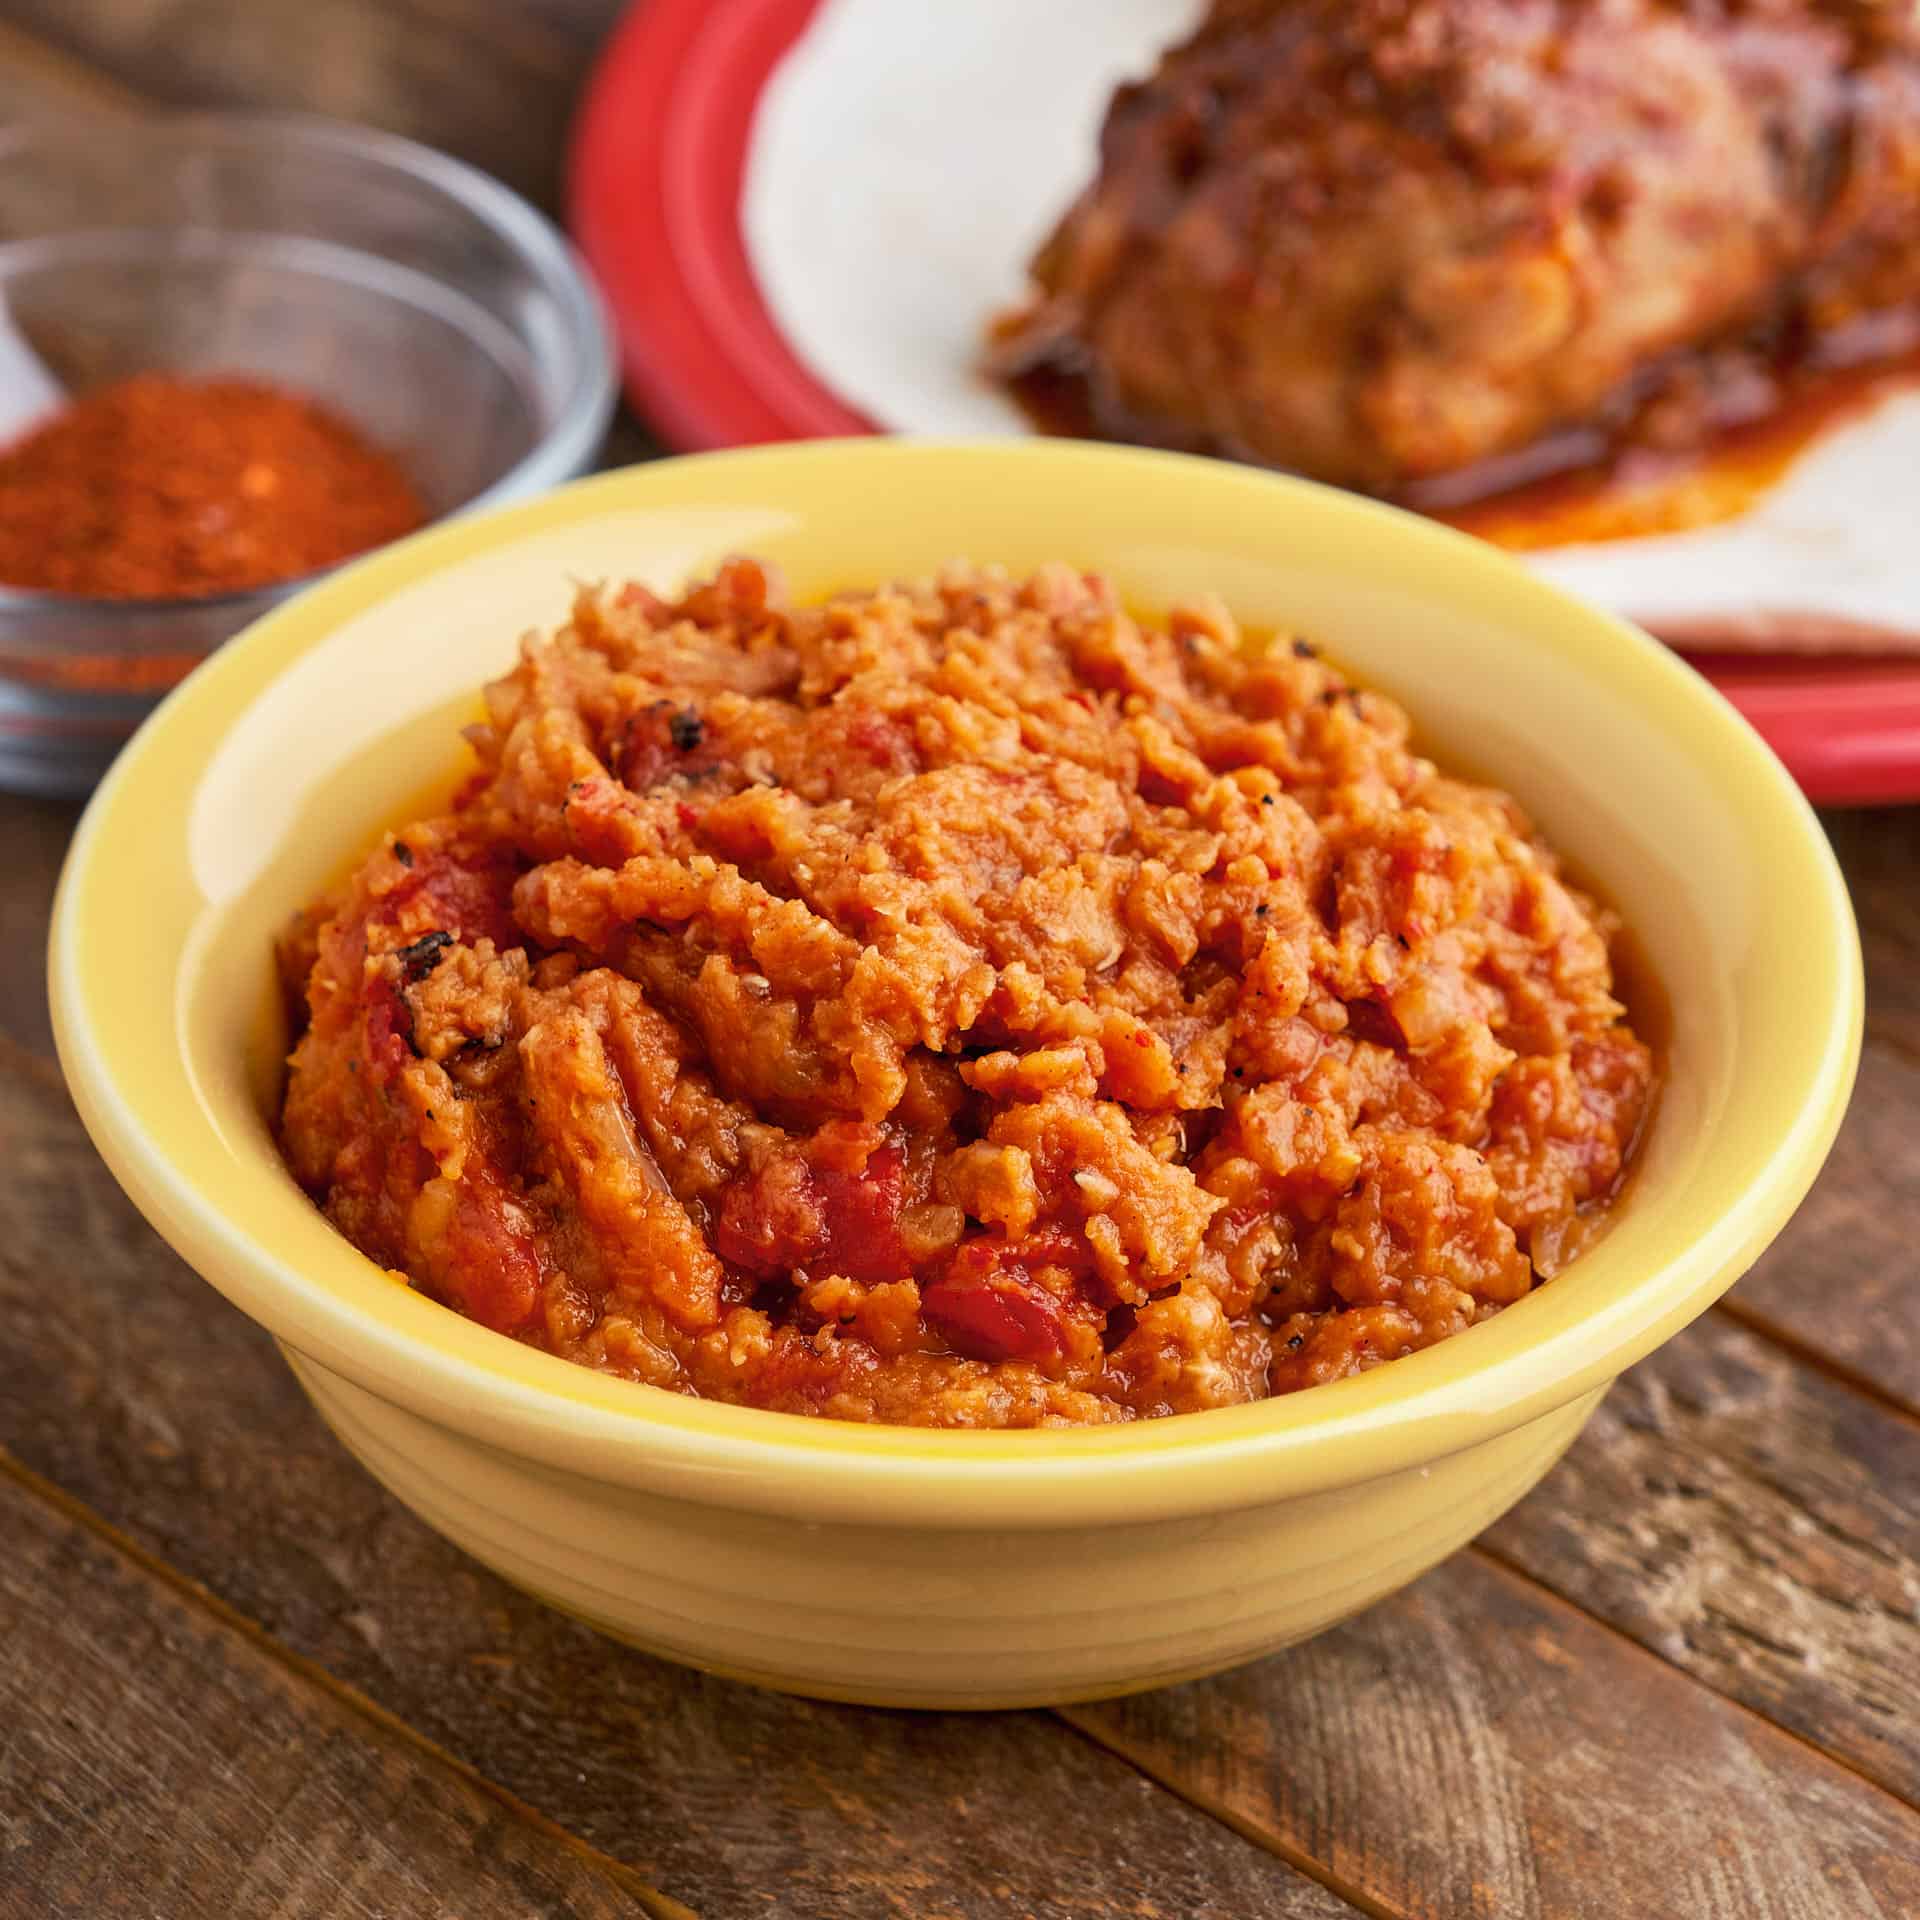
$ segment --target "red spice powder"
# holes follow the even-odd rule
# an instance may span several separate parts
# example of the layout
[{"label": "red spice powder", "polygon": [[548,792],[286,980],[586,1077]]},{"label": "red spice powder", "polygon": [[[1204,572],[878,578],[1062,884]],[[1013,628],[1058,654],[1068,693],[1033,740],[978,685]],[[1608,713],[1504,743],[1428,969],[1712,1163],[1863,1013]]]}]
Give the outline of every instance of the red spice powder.
[{"label": "red spice powder", "polygon": [[0,583],[21,588],[103,598],[189,598],[256,587],[300,576],[411,532],[430,516],[399,464],[341,419],[305,397],[240,377],[192,380],[146,373],[86,394],[0,454]]}]

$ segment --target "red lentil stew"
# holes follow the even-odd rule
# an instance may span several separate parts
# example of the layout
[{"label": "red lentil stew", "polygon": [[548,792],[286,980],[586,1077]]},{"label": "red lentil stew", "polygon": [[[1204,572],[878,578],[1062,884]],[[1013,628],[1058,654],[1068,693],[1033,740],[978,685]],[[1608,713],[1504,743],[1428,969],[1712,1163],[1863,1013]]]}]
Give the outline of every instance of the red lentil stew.
[{"label": "red lentil stew", "polygon": [[1409,749],[1407,716],[1294,640],[1251,647],[1215,601],[1137,623],[1101,579],[1057,566],[1022,582],[983,570],[794,609],[767,567],[739,559],[671,604],[638,587],[591,591],[488,692],[476,771],[447,813],[404,827],[287,934],[279,957],[300,1021],[281,1124],[296,1175],[352,1242],[435,1298],[511,1337],[632,1380],[743,1404],[859,1420],[979,1427],[1116,1421],[1244,1402],[1341,1378],[1471,1328],[1561,1269],[1616,1191],[1652,1091],[1653,1061],[1614,996],[1611,917],[1571,887],[1507,795],[1448,777]]}]

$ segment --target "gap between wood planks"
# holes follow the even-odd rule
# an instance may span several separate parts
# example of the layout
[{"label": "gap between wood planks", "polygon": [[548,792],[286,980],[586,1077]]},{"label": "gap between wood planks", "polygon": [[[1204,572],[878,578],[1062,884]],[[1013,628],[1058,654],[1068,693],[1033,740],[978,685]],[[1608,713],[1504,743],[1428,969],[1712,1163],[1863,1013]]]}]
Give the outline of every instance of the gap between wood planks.
[{"label": "gap between wood planks", "polygon": [[[1151,1833],[1150,1844],[1167,1837],[1170,1828],[1175,1839],[1197,1831],[1198,1846],[1187,1840],[1184,1853],[1157,1864],[1173,1867],[1172,1873],[1145,1872],[1145,1893],[1135,1881],[1136,1897],[1160,1896],[1154,1906],[1137,1905],[1135,1899],[1095,1898],[1085,1903],[1084,1911],[1186,1913],[1204,1911],[1220,1920],[1236,1914],[1279,1912],[1332,1920],[1336,1902],[1317,1883],[1287,1867],[1266,1848],[1248,1846],[1243,1837],[1194,1809],[1177,1795],[1162,1789],[1147,1772],[1113,1755],[1098,1753],[1047,1716],[1031,1716],[1048,1740],[1062,1743],[1073,1754],[1086,1753],[1086,1764],[1074,1767],[1084,1793],[1090,1776],[1104,1784],[1100,1799],[1081,1799],[1079,1805],[1107,1804],[1124,1811],[1136,1790],[1141,1799],[1132,1816],[1123,1816],[1113,1830],[1118,1835]],[[367,1721],[383,1735],[389,1730],[409,1737],[408,1753],[419,1752],[437,1760],[447,1761],[448,1749],[430,1735],[418,1732],[405,1720],[396,1723],[388,1712],[366,1700],[351,1682],[339,1683],[328,1669],[289,1652],[246,1613],[208,1592],[202,1583],[186,1577],[128,1538],[120,1529],[17,1461],[9,1474],[6,1457],[0,1453],[0,1493],[17,1483],[18,1491],[62,1520],[74,1537],[88,1539],[98,1551],[111,1550],[125,1561],[129,1572],[146,1579],[152,1592],[173,1606],[191,1611],[205,1633],[216,1634],[233,1627],[239,1634],[228,1642],[259,1664],[271,1665],[284,1681],[307,1693],[306,1682],[315,1682],[320,1690],[311,1696],[317,1705],[324,1695],[329,1711],[338,1716],[350,1707],[356,1719]],[[660,1874],[657,1869],[638,1887],[636,1869],[628,1866],[617,1890],[625,1897],[640,1901],[642,1890],[654,1896],[646,1908],[658,1920],[685,1920],[690,1913],[738,1913],[749,1890],[761,1894],[785,1884],[777,1876],[735,1884],[731,1875],[721,1874],[713,1885],[703,1881],[706,1895],[681,1904],[653,1891]],[[557,1803],[540,1794],[501,1788],[480,1754],[478,1768],[453,1759],[462,1792],[474,1796],[465,1783],[476,1776],[489,1791],[491,1803],[518,1816],[529,1806],[556,1805],[556,1811],[569,1805],[564,1798]],[[868,1890],[875,1902],[895,1900],[904,1888],[945,1889],[939,1877],[916,1877],[913,1871],[891,1872],[898,1863],[890,1858],[879,1860],[879,1878],[869,1849],[864,1876],[856,1875],[855,1884]],[[981,1916],[1002,1911],[1002,1903],[1015,1897],[1007,1886],[974,1886],[973,1897],[920,1910],[940,1912],[953,1920],[961,1913]],[[667,1690],[655,1687],[655,1704],[681,1697],[698,1713],[702,1676],[691,1672],[676,1676],[660,1663],[647,1663],[657,1668]],[[621,1860],[621,1849],[584,1840],[563,1823],[559,1830],[574,1840],[580,1866],[598,1871],[610,1856]],[[1209,1899],[1190,1904],[1167,1896],[1167,1888],[1180,1885],[1183,1875],[1198,1888],[1226,1884],[1226,1898],[1217,1904]],[[1072,1897],[1073,1880],[1062,1881],[1067,1896],[1064,1903],[1056,1899],[1043,1899],[1047,1913],[1084,1910]],[[600,1645],[610,1659],[620,1650],[596,1641],[581,1650],[586,1658],[593,1658],[592,1645]],[[702,1833],[695,1801],[694,1839],[710,1844],[713,1835]],[[848,1911],[896,1911],[895,1905],[861,1904]],[[668,1813],[684,1819],[689,1809],[683,1794]],[[1150,1797],[1155,1811],[1144,1827],[1138,1817]],[[841,1911],[840,1907],[822,1908],[816,1899],[805,1902],[808,1912]],[[773,1807],[779,1804],[776,1783],[763,1781]],[[1210,1876],[1194,1880],[1200,1861],[1211,1861]],[[1303,1901],[1298,1892],[1289,1898],[1281,1877],[1312,1899]],[[762,1696],[782,1707],[804,1708],[804,1702],[778,1702],[777,1696]],[[537,1837],[543,1839],[554,1823],[542,1819]],[[543,1608],[536,1611],[559,1624],[562,1617]],[[964,1826],[956,1837],[961,1848],[967,1847]],[[853,1866],[861,1864],[857,1847],[851,1849]],[[573,1779],[570,1762],[560,1778]],[[1127,1790],[1117,1794],[1114,1775]],[[0,1912],[9,1911],[5,1899],[0,1897]],[[1004,1716],[1015,1723],[1030,1716]],[[685,1683],[684,1690],[671,1684],[675,1678]],[[1070,1847],[1063,1858],[1079,1858]],[[285,1377],[277,1364],[272,1368],[277,1377]],[[912,1861],[911,1845],[902,1858]],[[906,1720],[925,1719],[921,1716],[898,1716]],[[1056,1760],[1064,1756],[1049,1746]],[[515,1831],[532,1831],[517,1823]],[[944,1800],[933,1803],[944,1810]],[[1109,1894],[1127,1889],[1113,1887]]]},{"label": "gap between wood planks", "polygon": [[151,102],[134,88],[35,31],[0,20],[0,119],[26,118],[30,113],[49,117],[59,110],[125,118],[150,110]]},{"label": "gap between wood planks", "polygon": [[[1731,1695],[1661,1651],[1659,1647],[1622,1629],[1608,1616],[1522,1569],[1517,1561],[1496,1549],[1480,1548],[1479,1555],[1487,1563],[1501,1570],[1503,1577],[1550,1596],[1547,1607],[1567,1619],[1591,1622],[1639,1653],[1647,1656],[1668,1673],[1676,1673],[1708,1701],[1727,1701],[1740,1709],[1740,1716],[1761,1727],[1787,1735],[1787,1742],[1833,1762],[1837,1771],[1860,1778],[1898,1806],[1909,1807],[1913,1802],[1900,1792],[1888,1790],[1843,1753],[1800,1732],[1786,1722]],[[1062,1716],[1082,1735],[1102,1745],[1114,1757],[1198,1811],[1227,1825],[1234,1833],[1244,1839],[1249,1829],[1259,1831],[1257,1821],[1211,1804],[1203,1783],[1188,1781],[1176,1770],[1163,1773],[1123,1747],[1102,1742],[1086,1725],[1070,1716]],[[30,1082],[63,1099],[58,1071],[51,1061],[0,1037],[0,1071],[15,1068]],[[1329,1866],[1300,1857],[1301,1849],[1288,1847],[1282,1835],[1280,1844],[1264,1849],[1352,1904],[1353,1892]],[[308,1666],[280,1649],[279,1643],[255,1627],[263,1643],[303,1672],[326,1674],[326,1669]],[[430,1740],[413,1733],[414,1743],[437,1755],[445,1752]],[[359,1707],[364,1698],[344,1683],[332,1683]],[[165,1568],[174,1584],[184,1584],[190,1592],[205,1592]],[[1361,1903],[1365,1911],[1392,1913],[1376,1900]],[[103,1520],[98,1527],[117,1542],[122,1538]],[[1880,1411],[1877,1396],[1859,1395],[1863,1399]],[[1784,1348],[1784,1344],[1762,1339],[1759,1345]],[[1852,1396],[1853,1388],[1843,1380],[1839,1390]],[[596,1859],[607,1857],[588,1847],[589,1855]],[[1729,1323],[1739,1325],[1738,1319],[1729,1313]]]},{"label": "gap between wood planks", "polygon": [[[1494,1913],[1593,1920],[1628,1912],[1687,1914],[1691,1920],[1808,1920],[1920,1913],[1920,1828],[1904,1801],[1823,1760],[1762,1716],[1727,1712],[1726,1698],[1708,1689],[1675,1691],[1670,1674],[1609,1633],[1593,1639],[1590,1617],[1499,1567],[1462,1554],[1440,1573],[1326,1638],[1328,1657],[1286,1676],[1271,1666],[1245,1689],[1208,1681],[1167,1694],[1063,1710],[1096,1743],[1145,1767],[1160,1783],[1286,1859],[1325,1849],[1329,1888],[1364,1881],[1368,1912],[1425,1919]],[[1460,1714],[1400,1725],[1393,1690],[1471,1649],[1459,1675]],[[1624,1737],[1643,1758],[1618,1774],[1609,1751]],[[1546,1661],[1510,1661],[1500,1649],[1505,1635]],[[1300,1743],[1308,1731],[1335,1740],[1331,1749]],[[1551,1814],[1541,1827],[1534,1783]]]},{"label": "gap between wood planks", "polygon": [[0,1474],[34,1499],[129,1563],[188,1605],[311,1688],[327,1696],[498,1805],[531,1831],[565,1849],[638,1903],[656,1920],[700,1920],[693,1910],[645,1882],[630,1867],[586,1843],[546,1815],[511,1794],[323,1666],[301,1656],[199,1582],[189,1578],[0,1446]]},{"label": "gap between wood planks", "polygon": [[[234,1634],[260,1655],[492,1800],[529,1829],[565,1848],[638,1902],[656,1920],[701,1920],[697,1912],[643,1881],[624,1863],[592,1846],[494,1782],[321,1665],[298,1654],[202,1584],[179,1571],[0,1446],[0,1475],[229,1633]],[[1061,1711],[1057,1716],[1076,1738],[1124,1763],[1157,1791],[1164,1791],[1320,1885],[1369,1920],[1408,1920],[1407,1912],[1347,1883],[1329,1868],[1225,1807],[1211,1804],[1099,1738]]]},{"label": "gap between wood planks", "polygon": [[1266,1827],[1185,1779],[1171,1777],[1144,1763],[1123,1745],[1108,1738],[1086,1720],[1081,1708],[1066,1706],[1048,1710],[1075,1735],[1099,1751],[1122,1760],[1160,1787],[1253,1845],[1273,1855],[1357,1910],[1367,1920],[1412,1920],[1405,1908],[1384,1901],[1287,1839],[1285,1835]]},{"label": "gap between wood planks", "polygon": [[1859,1780],[1866,1788],[1919,1815],[1920,1800],[1891,1788],[1848,1758],[1731,1694],[1712,1686],[1672,1658],[1635,1637],[1613,1621],[1569,1598],[1510,1554],[1478,1538],[1462,1550],[1484,1560],[1509,1577],[1587,1620],[1639,1657],[1656,1662],[1738,1714]]},{"label": "gap between wood planks", "polygon": [[[88,1509],[15,1462],[0,1455],[0,1465],[36,1497],[46,1501],[164,1583],[245,1636],[250,1645],[338,1699],[375,1724],[405,1737],[413,1748],[448,1766],[543,1832],[555,1832],[595,1867],[619,1866],[536,1813],[326,1671],[288,1651],[254,1623],[130,1541]],[[1067,1708],[1060,1716],[1067,1726],[1201,1814],[1308,1877],[1373,1920],[1401,1920],[1418,1909],[1366,1891],[1253,1814],[1237,1809],[1208,1791],[1204,1780],[1144,1758],[1129,1742],[1106,1736],[1080,1712]],[[1627,1641],[1620,1657],[1628,1661],[1649,1649],[1490,1555],[1503,1579],[1536,1595],[1535,1606],[1573,1621],[1601,1626],[1612,1639]],[[688,1911],[635,1881],[630,1869],[622,1869],[619,1884],[658,1916],[682,1920]],[[1737,1718],[1755,1723],[1762,1733],[1788,1733],[1787,1745],[1810,1749],[1817,1758],[1835,1759],[1814,1743],[1801,1741],[1771,1719],[1743,1708]],[[1679,1676],[1707,1709],[1724,1717],[1727,1697],[1685,1672]],[[1903,1806],[1899,1798],[1882,1790],[1871,1797]],[[1655,1664],[1664,1670],[1669,1664],[1654,1655]],[[1834,1770],[1852,1774],[1842,1762]],[[1673,1684],[1663,1672],[1661,1685]]]},{"label": "gap between wood planks", "polygon": [[1765,1343],[1772,1346],[1821,1377],[1873,1404],[1881,1411],[1905,1423],[1920,1426],[1920,1405],[1912,1403],[1730,1293],[1715,1303],[1713,1310]]}]

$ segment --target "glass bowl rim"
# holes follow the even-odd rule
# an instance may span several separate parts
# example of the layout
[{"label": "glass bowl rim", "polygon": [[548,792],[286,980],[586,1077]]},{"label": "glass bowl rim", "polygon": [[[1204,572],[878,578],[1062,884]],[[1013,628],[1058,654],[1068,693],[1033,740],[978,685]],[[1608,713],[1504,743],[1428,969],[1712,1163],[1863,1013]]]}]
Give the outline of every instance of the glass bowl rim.
[{"label": "glass bowl rim", "polygon": [[[30,149],[199,137],[210,145],[295,144],[373,160],[435,188],[513,246],[561,309],[572,350],[554,421],[520,458],[459,507],[432,516],[419,530],[539,492],[577,472],[577,463],[606,430],[617,394],[611,329],[602,298],[576,252],[553,221],[522,195],[481,168],[401,134],[296,110],[192,110],[163,111],[111,128],[56,122],[0,128],[0,163]],[[215,614],[267,608],[364,555],[354,555],[298,575],[203,595],[121,597],[24,588],[0,582],[0,613],[160,618],[169,613]]]}]

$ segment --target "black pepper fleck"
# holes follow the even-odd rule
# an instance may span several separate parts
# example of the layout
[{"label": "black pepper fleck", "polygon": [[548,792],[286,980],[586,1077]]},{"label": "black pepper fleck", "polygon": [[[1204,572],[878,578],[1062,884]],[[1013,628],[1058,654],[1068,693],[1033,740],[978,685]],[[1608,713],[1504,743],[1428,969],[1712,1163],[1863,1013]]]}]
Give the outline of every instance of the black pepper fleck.
[{"label": "black pepper fleck", "polygon": [[444,956],[444,951],[454,943],[454,936],[445,930],[434,930],[397,950],[397,957],[401,963],[405,980],[411,984],[423,979],[434,970]]},{"label": "black pepper fleck", "polygon": [[1295,638],[1291,643],[1294,656],[1302,660],[1318,658],[1318,650],[1313,644],[1303,639]]},{"label": "black pepper fleck", "polygon": [[675,710],[668,721],[669,737],[677,751],[688,752],[700,747],[704,739],[704,724],[696,709],[689,707]]},{"label": "black pepper fleck", "polygon": [[396,841],[393,848],[394,856],[403,867],[410,869],[414,866],[414,857],[410,848],[405,842]]}]

